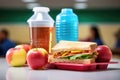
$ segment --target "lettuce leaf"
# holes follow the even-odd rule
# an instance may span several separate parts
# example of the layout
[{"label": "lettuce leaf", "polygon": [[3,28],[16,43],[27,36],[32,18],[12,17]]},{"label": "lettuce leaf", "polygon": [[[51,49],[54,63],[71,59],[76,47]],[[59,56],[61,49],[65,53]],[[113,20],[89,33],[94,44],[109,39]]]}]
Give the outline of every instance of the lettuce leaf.
[{"label": "lettuce leaf", "polygon": [[89,54],[78,54],[73,56],[72,57],[71,55],[70,60],[81,59],[88,59],[93,58],[93,55]]},{"label": "lettuce leaf", "polygon": [[93,58],[93,55],[91,54],[75,54],[77,55],[69,56],[61,57],[61,59],[68,59],[72,60],[79,59],[88,59]]}]

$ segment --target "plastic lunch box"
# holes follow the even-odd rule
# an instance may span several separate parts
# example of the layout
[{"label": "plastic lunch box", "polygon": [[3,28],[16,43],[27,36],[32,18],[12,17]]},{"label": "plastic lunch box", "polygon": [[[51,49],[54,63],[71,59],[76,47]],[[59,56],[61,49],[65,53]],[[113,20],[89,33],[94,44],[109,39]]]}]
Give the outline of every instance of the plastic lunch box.
[{"label": "plastic lunch box", "polygon": [[[95,70],[106,70],[108,66],[108,64],[115,64],[119,62],[104,62],[104,63],[103,62],[102,63],[92,63],[93,64],[53,63],[53,64],[51,64],[52,66],[51,68],[63,69],[62,70],[74,70],[74,71],[95,71]],[[55,66],[53,67],[53,66]]]}]

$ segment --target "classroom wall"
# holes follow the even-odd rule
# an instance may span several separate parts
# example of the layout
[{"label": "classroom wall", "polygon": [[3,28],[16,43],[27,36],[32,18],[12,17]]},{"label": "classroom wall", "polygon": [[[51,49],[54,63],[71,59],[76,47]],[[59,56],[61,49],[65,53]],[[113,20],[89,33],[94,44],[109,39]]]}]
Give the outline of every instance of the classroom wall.
[{"label": "classroom wall", "polygon": [[[73,9],[74,13],[77,14],[78,18],[80,23],[88,23],[86,22],[93,23],[119,23],[120,21],[120,9]],[[31,16],[33,15],[33,11],[30,9],[0,9],[0,23],[26,23],[26,22],[30,17]],[[55,20],[57,15],[61,12],[61,9],[50,9],[50,12],[49,13],[51,17]],[[9,12],[9,16],[8,14]]]},{"label": "classroom wall", "polygon": [[[22,43],[29,43],[29,29],[28,25],[24,24],[0,24],[0,29],[4,28],[8,30],[10,33],[10,39],[17,42]],[[101,36],[105,44],[111,47],[112,48],[114,48],[115,43],[115,39],[114,35],[116,31],[120,28],[120,24],[98,24],[99,27],[98,27],[100,31]],[[79,38],[82,39],[86,38],[89,33],[90,24],[81,24],[79,27]],[[52,42],[54,46],[56,42],[55,39],[55,31],[54,29],[53,36],[53,40]]]}]

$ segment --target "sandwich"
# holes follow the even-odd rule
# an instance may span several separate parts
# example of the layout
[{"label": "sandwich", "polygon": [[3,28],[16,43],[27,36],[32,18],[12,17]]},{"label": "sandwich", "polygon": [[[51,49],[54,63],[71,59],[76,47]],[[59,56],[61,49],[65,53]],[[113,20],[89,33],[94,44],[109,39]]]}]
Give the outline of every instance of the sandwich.
[{"label": "sandwich", "polygon": [[51,55],[49,57],[49,62],[52,63],[58,63],[56,62],[63,63],[70,63],[85,64],[90,64],[95,62],[95,58],[96,59],[98,54],[95,49],[96,49],[97,45],[96,43],[92,42],[81,42],[67,41],[61,41],[53,47],[51,51]]}]

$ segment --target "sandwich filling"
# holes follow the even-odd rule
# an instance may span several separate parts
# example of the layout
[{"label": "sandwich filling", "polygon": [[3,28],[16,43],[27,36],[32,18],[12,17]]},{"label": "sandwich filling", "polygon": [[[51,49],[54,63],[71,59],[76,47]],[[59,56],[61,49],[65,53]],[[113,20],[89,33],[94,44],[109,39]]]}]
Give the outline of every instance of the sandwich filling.
[{"label": "sandwich filling", "polygon": [[53,57],[55,58],[64,59],[74,60],[79,59],[87,59],[96,58],[98,54],[96,51],[91,53],[91,51],[87,50],[82,50],[78,51],[63,51],[55,53],[54,53]]}]

